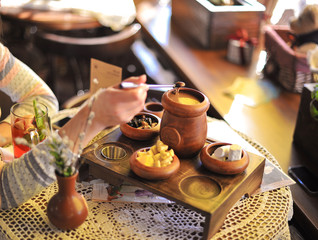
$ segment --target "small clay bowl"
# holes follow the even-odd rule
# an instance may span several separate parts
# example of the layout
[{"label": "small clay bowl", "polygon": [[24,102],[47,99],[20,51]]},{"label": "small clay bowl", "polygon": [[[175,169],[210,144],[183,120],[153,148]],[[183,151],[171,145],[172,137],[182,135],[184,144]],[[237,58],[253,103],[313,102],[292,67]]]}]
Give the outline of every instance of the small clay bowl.
[{"label": "small clay bowl", "polygon": [[156,122],[157,124],[156,126],[149,129],[139,129],[135,127],[130,126],[128,123],[121,124],[120,127],[121,132],[127,137],[132,139],[141,141],[153,139],[159,135],[161,119],[157,116],[153,114],[144,112],[141,112],[134,116],[134,118],[142,118],[140,117],[144,116],[147,118],[151,118],[152,122]]},{"label": "small clay bowl", "polygon": [[213,152],[219,147],[226,145],[232,145],[229,143],[217,142],[219,143],[212,143],[207,145],[201,150],[200,154],[200,158],[203,165],[209,170],[216,173],[227,175],[232,175],[242,173],[247,167],[249,163],[249,157],[247,153],[243,148],[242,151],[242,157],[240,160],[232,161],[221,161],[216,159],[212,157]]},{"label": "small clay bowl", "polygon": [[143,148],[134,152],[131,156],[129,161],[130,163],[130,167],[133,172],[140,177],[149,180],[162,180],[167,179],[179,170],[180,164],[179,158],[175,155],[174,154],[173,160],[170,165],[163,167],[150,167],[143,164],[136,159],[137,157],[137,152],[144,150],[148,150],[151,148]]},{"label": "small clay bowl", "polygon": [[161,118],[162,118],[164,108],[163,107],[161,103],[159,102],[147,102],[146,104],[145,102],[144,111],[150,113],[151,113]]}]

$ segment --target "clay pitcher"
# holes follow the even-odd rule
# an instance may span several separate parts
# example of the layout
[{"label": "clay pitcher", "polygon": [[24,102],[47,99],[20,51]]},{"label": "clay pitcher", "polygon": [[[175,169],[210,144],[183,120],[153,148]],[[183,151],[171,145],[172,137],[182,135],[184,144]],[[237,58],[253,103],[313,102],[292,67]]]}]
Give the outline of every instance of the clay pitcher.
[{"label": "clay pitcher", "polygon": [[179,88],[179,90],[173,89],[166,92],[162,97],[161,102],[164,108],[164,110],[161,122],[160,133],[160,139],[166,144],[173,148],[179,158],[184,158],[193,157],[198,154],[206,142],[207,132],[207,118],[206,113],[210,104],[208,99],[202,92],[189,88]]},{"label": "clay pitcher", "polygon": [[56,175],[59,189],[57,193],[49,200],[47,208],[47,212],[50,222],[58,228],[64,230],[70,230],[76,228],[82,224],[85,220],[88,214],[88,209],[86,201],[82,195],[77,192],[75,188],[75,183],[78,175],[78,171],[75,174],[69,177],[60,176],[57,172]]}]

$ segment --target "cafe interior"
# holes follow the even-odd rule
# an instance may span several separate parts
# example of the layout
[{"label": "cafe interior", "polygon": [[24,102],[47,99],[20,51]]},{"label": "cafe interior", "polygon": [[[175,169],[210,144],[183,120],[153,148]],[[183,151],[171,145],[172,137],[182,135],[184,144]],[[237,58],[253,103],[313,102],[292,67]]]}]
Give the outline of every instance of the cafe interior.
[{"label": "cafe interior", "polygon": [[[318,65],[318,2],[314,0],[122,0],[115,1],[33,0],[2,0],[0,10],[2,25],[2,42],[12,54],[26,64],[48,84],[59,101],[59,114],[52,120],[52,128],[57,130],[73,116],[81,105],[99,88],[111,86],[115,81],[146,74],[149,87],[146,103],[159,104],[161,115],[156,116],[157,108],[143,110],[161,121],[155,137],[142,139],[128,125],[106,129],[95,137],[79,157],[83,160],[75,190],[84,196],[88,209],[88,215],[79,226],[68,228],[55,223],[47,214],[47,203],[59,188],[55,183],[19,207],[0,211],[0,238],[7,239],[296,239],[318,239],[318,150]],[[135,152],[142,148],[158,145],[159,138],[173,149],[180,162],[172,176],[156,179],[158,171],[144,174],[146,166],[137,167]],[[198,97],[203,110],[204,119],[193,127],[189,122],[202,117],[192,111],[170,101],[176,88],[177,94],[188,91]],[[234,145],[240,147],[240,161],[218,160],[210,161],[216,150],[235,152]],[[188,148],[184,138],[189,135],[204,138],[195,155],[185,154],[192,149],[193,143]],[[0,94],[2,118],[7,115],[12,104],[10,97]],[[231,172],[230,168],[220,163],[246,161],[246,165],[237,172]],[[100,76],[111,81],[93,84]],[[179,113],[186,117],[176,117]],[[186,131],[175,130],[179,127]]]}]

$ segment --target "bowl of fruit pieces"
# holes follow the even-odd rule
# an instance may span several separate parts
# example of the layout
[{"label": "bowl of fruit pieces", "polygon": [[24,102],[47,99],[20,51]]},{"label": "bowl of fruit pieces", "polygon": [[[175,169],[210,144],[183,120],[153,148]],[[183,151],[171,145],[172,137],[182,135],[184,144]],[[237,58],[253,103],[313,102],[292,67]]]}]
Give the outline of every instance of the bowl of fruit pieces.
[{"label": "bowl of fruit pieces", "polygon": [[207,145],[201,150],[200,154],[200,158],[203,165],[209,170],[216,173],[227,175],[232,175],[242,173],[247,167],[249,163],[249,157],[246,151],[240,146],[236,144],[218,142],[216,143],[212,143]]},{"label": "bowl of fruit pieces", "polygon": [[139,141],[148,140],[157,137],[159,134],[160,127],[160,123],[161,119],[157,116],[153,114],[144,112],[141,112],[136,115],[135,115],[133,119],[127,123],[121,124],[120,127],[121,132],[127,137],[132,139],[135,140],[141,140]]},{"label": "bowl of fruit pieces", "polygon": [[177,172],[180,166],[180,162],[178,157],[174,153],[173,149],[169,149],[168,145],[165,145],[162,141],[158,140],[155,145],[151,147],[145,148],[140,149],[134,152],[130,158],[130,167],[133,172],[140,177],[145,179],[152,180],[163,180],[168,178],[172,175]]}]

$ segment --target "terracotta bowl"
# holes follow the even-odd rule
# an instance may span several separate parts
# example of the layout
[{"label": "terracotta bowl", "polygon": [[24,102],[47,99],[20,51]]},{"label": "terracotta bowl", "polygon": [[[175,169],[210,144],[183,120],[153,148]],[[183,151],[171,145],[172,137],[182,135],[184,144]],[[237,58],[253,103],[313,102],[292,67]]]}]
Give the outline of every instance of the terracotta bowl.
[{"label": "terracotta bowl", "polygon": [[242,151],[242,157],[240,160],[234,161],[221,161],[216,159],[212,157],[213,152],[219,147],[226,145],[230,145],[232,144],[219,142],[220,143],[214,143],[207,145],[201,150],[200,154],[200,158],[203,165],[209,170],[216,173],[227,175],[231,175],[238,174],[244,171],[247,167],[249,163],[249,157],[247,153],[243,148]]},{"label": "terracotta bowl", "polygon": [[162,118],[164,108],[163,107],[161,103],[159,102],[147,102],[144,107],[144,111],[147,112],[151,113],[161,118]]},{"label": "terracotta bowl", "polygon": [[134,118],[141,118],[143,115],[147,117],[152,119],[152,122],[157,122],[156,126],[149,129],[139,129],[135,127],[130,126],[128,123],[121,124],[120,127],[121,132],[125,135],[125,136],[134,140],[141,140],[139,141],[149,140],[158,136],[159,135],[161,119],[157,116],[153,114],[144,112],[142,112],[137,114]]},{"label": "terracotta bowl", "polygon": [[146,166],[140,162],[136,159],[138,151],[147,150],[151,149],[149,148],[143,148],[134,152],[130,158],[129,163],[130,161],[130,167],[133,172],[140,177],[149,180],[163,180],[168,178],[178,171],[180,164],[179,158],[175,155],[174,154],[173,160],[171,164],[165,167],[152,167]]}]

